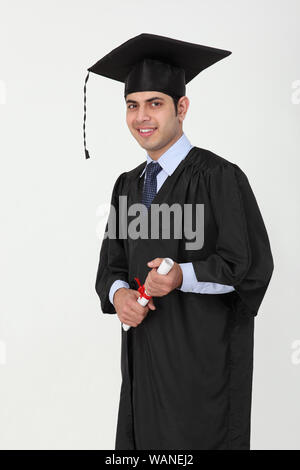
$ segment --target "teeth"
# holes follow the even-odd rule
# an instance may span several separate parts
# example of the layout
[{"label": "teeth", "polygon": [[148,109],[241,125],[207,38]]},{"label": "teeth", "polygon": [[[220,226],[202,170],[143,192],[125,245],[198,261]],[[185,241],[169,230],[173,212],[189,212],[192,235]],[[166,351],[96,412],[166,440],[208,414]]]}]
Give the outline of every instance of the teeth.
[{"label": "teeth", "polygon": [[155,129],[139,129],[140,132],[148,132],[153,130]]}]

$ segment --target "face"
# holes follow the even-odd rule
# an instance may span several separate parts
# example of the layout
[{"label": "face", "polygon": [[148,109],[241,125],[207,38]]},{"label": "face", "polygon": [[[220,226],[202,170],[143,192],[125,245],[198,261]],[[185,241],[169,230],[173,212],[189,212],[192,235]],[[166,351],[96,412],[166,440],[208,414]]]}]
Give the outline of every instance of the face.
[{"label": "face", "polygon": [[[149,154],[153,158],[157,158],[182,135],[182,123],[188,107],[188,98],[185,96],[180,98],[178,105],[178,113],[176,116],[174,104],[172,97],[166,94],[155,91],[146,91],[142,92],[131,93],[126,96],[126,122],[131,133],[137,141]],[[141,130],[145,130],[150,129],[146,133]]]}]

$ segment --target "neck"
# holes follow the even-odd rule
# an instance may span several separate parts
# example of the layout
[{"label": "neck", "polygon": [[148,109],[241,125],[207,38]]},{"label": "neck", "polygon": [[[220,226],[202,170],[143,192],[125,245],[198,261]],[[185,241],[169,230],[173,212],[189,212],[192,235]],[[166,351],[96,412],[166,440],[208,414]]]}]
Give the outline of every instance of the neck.
[{"label": "neck", "polygon": [[181,131],[163,147],[159,149],[155,150],[150,150],[149,149],[148,154],[151,158],[151,159],[155,161],[159,159],[161,155],[165,153],[183,134],[183,130],[179,130]]}]

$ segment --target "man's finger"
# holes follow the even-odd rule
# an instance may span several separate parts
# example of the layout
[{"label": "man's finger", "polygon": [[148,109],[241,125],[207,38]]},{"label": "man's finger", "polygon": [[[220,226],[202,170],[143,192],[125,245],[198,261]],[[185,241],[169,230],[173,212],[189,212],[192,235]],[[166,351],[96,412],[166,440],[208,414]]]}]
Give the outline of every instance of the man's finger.
[{"label": "man's finger", "polygon": [[159,267],[159,266],[163,260],[162,258],[155,258],[154,260],[150,260],[147,264],[148,266],[153,268],[154,267]]},{"label": "man's finger", "polygon": [[153,298],[151,298],[148,303],[147,305],[148,305],[151,310],[155,310],[156,308],[154,304]]}]

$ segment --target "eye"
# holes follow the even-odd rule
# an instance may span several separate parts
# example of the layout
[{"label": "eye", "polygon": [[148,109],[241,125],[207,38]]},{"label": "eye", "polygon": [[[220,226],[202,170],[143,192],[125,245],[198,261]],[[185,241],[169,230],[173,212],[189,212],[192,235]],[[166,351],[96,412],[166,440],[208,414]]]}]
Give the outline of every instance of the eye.
[{"label": "eye", "polygon": [[[136,105],[134,104],[129,104],[127,107],[127,109],[132,109],[131,106],[136,107]],[[151,106],[153,104],[161,106],[161,103],[159,102],[151,102]],[[154,107],[156,107],[155,105]]]}]

